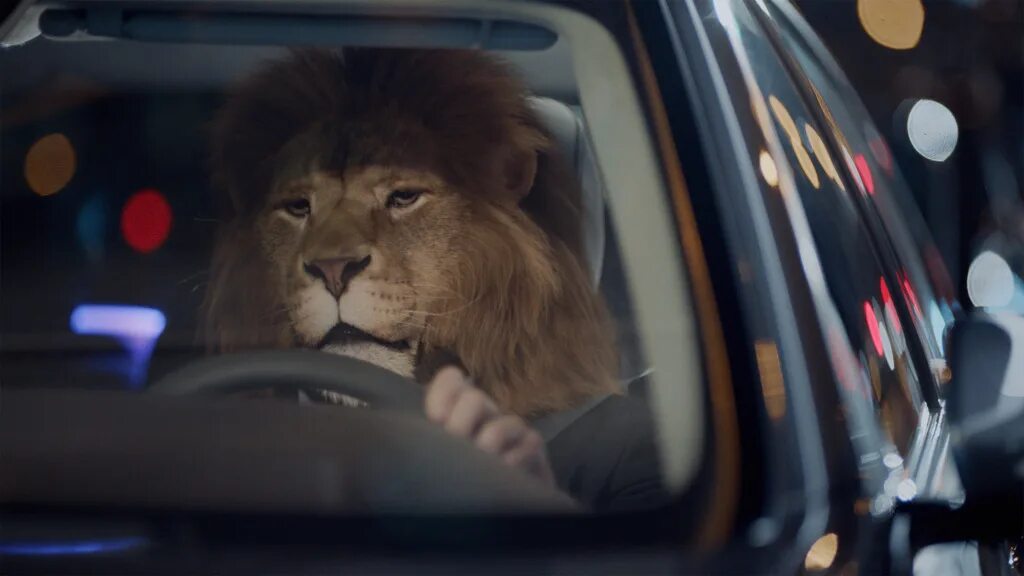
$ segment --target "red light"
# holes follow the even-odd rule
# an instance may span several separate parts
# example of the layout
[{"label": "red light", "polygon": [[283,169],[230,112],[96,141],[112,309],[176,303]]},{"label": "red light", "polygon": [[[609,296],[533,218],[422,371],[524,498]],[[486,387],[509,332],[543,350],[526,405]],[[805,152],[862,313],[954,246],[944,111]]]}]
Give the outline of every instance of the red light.
[{"label": "red light", "polygon": [[172,213],[169,205],[163,195],[155,189],[144,189],[132,195],[124,205],[121,216],[121,226],[122,234],[127,244],[136,251],[142,253],[149,253],[160,247],[166,240],[169,234],[172,222]]},{"label": "red light", "polygon": [[902,330],[891,294],[883,277],[880,277],[880,289],[886,315],[888,316],[893,328],[897,333],[901,333]]},{"label": "red light", "polygon": [[886,305],[890,304],[892,302],[892,298],[885,281],[884,277],[880,277],[880,290],[883,300]]},{"label": "red light", "polygon": [[866,323],[870,333],[874,347],[878,355],[882,356],[884,352],[883,345],[878,320],[873,308],[870,302],[864,302],[863,306],[866,319]]},{"label": "red light", "polygon": [[875,191],[872,174],[865,158],[862,154],[855,154],[854,161],[865,188],[869,194],[874,195]]},{"label": "red light", "polygon": [[903,287],[906,294],[915,312],[918,317],[923,317],[923,314],[918,302],[916,295],[908,279],[905,278],[903,281]]}]

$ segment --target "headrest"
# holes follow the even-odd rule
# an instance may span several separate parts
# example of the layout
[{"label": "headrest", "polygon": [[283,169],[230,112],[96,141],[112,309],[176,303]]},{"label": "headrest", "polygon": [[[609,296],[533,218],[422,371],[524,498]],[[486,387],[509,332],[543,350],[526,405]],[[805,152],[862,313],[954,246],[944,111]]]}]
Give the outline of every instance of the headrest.
[{"label": "headrest", "polygon": [[605,247],[604,186],[598,171],[596,162],[581,118],[572,108],[554,99],[538,97],[533,97],[530,103],[538,117],[545,125],[558,144],[566,161],[573,167],[581,186],[582,228],[583,252],[595,290],[600,282]]}]

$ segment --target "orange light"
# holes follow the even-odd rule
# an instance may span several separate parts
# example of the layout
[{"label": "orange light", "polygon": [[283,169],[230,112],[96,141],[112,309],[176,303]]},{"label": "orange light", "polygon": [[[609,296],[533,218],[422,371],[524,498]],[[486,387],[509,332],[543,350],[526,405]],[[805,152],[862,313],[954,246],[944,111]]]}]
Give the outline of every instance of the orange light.
[{"label": "orange light", "polygon": [[804,174],[816,190],[820,187],[820,180],[810,154],[803,145],[799,129],[785,105],[776,97],[772,95],[769,98],[769,104],[780,126],[786,134],[787,138],[792,149]]},{"label": "orange light", "polygon": [[918,43],[922,34],[925,20],[925,11],[921,0],[858,0],[857,5],[858,18],[865,32],[878,44],[894,50],[906,50],[914,48]]},{"label": "orange light", "polygon": [[827,533],[814,542],[806,555],[804,565],[806,570],[816,572],[826,570],[831,567],[835,560],[838,550],[838,536],[833,533]]},{"label": "orange light", "polygon": [[65,135],[58,133],[53,133],[38,139],[29,149],[25,158],[24,173],[27,184],[32,191],[41,196],[49,196],[55,194],[61,190],[71,181],[76,169],[76,158],[74,149],[69,139]]},{"label": "orange light", "polygon": [[841,190],[845,191],[845,187],[828,150],[819,133],[809,124],[804,125],[806,135],[812,150],[817,158],[822,169],[827,177],[835,183]]},{"label": "orange light", "polygon": [[769,415],[773,420],[777,420],[784,416],[786,407],[786,395],[780,361],[776,344],[770,340],[756,340],[755,345],[755,353],[763,391],[766,409]]}]

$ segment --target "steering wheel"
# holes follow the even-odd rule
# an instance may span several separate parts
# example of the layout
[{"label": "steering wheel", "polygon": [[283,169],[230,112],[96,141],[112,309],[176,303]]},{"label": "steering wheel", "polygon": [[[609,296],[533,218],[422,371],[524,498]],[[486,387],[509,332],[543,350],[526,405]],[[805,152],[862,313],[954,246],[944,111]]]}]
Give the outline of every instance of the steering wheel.
[{"label": "steering wheel", "polygon": [[192,363],[166,376],[149,387],[149,392],[168,395],[227,394],[270,388],[299,391],[312,389],[325,390],[351,396],[367,402],[372,408],[397,410],[422,414],[423,394],[420,386],[414,382],[378,366],[354,358],[310,350],[292,349],[230,354],[205,358]]},{"label": "steering wheel", "polygon": [[[34,404],[54,414],[61,399],[67,400],[68,414],[61,416],[75,441],[96,441],[78,452],[111,456],[112,461],[134,452],[120,446],[143,437],[149,449],[141,453],[161,455],[143,466],[97,466],[98,477],[73,476],[84,501],[92,503],[112,499],[176,505],[193,501],[231,502],[318,510],[463,512],[535,510],[574,512],[580,509],[571,498],[510,468],[491,455],[427,422],[423,414],[423,391],[418,384],[378,366],[353,358],[308,350],[284,350],[230,354],[200,359],[170,374],[149,387],[150,394],[105,400],[102,410],[84,411],[82,399],[49,398]],[[165,403],[155,396],[228,394],[270,388],[292,390],[320,389],[353,396],[382,411],[307,410],[297,406],[268,406],[264,403]],[[142,470],[148,474],[146,483],[133,474],[110,476],[110,469]],[[255,471],[241,488],[233,481],[242,469]],[[40,460],[39,473],[53,474],[52,461],[27,458],[31,463]],[[236,450],[225,454],[220,445],[259,446],[258,450]],[[296,458],[297,447],[313,457]],[[76,460],[53,454],[57,462]],[[173,485],[162,485],[165,478],[174,478]],[[177,464],[184,460],[192,463],[183,469]],[[276,463],[285,461],[293,463],[285,468]],[[30,489],[25,498],[39,496]],[[38,442],[24,442],[29,449]]]}]

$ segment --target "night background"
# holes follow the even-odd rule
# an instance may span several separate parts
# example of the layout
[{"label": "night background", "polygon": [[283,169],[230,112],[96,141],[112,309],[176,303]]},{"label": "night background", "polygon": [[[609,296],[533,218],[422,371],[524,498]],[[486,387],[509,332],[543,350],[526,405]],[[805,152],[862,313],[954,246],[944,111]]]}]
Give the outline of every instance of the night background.
[{"label": "night background", "polygon": [[[1024,312],[1020,280],[1024,267],[1024,208],[1021,203],[1024,181],[1024,1],[1015,0],[860,0],[805,0],[795,3],[841,65],[889,143],[899,167],[912,190],[950,272],[957,284],[961,305],[972,306],[967,280],[970,263],[980,254],[989,250],[1006,260],[1015,275],[1013,309]],[[944,161],[929,160],[916,150],[908,134],[908,118],[915,103],[927,99],[947,107],[955,120],[956,146]],[[994,287],[982,281],[992,276],[1005,279],[995,268],[1000,263],[989,258],[976,271],[976,291],[1002,302],[1006,287]]]}]

